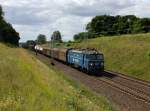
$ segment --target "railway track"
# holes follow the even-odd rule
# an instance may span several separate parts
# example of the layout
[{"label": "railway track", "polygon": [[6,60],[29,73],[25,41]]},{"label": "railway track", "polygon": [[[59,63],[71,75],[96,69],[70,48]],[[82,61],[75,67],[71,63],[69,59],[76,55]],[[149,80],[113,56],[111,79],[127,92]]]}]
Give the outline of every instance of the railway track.
[{"label": "railway track", "polygon": [[138,83],[142,85],[150,88],[150,82],[146,81],[133,77],[123,74],[111,71],[110,71],[106,70],[108,71],[104,71],[109,74],[109,73],[112,74],[113,74],[120,77],[125,79],[128,80]]},{"label": "railway track", "polygon": [[[57,61],[53,61],[55,62],[55,67],[56,67],[64,71],[67,75],[71,76],[77,80],[81,81],[91,88],[97,92],[100,92],[106,94],[108,97],[109,98],[114,100],[116,104],[118,104],[120,107],[125,109],[125,111],[149,111],[150,107],[150,83],[148,82],[131,77],[119,73],[108,71],[103,72],[105,73],[100,73],[100,76],[90,76],[82,72],[80,72],[68,66]],[[50,59],[46,57],[42,57],[44,56],[42,55],[37,58],[42,58],[42,62],[43,61],[46,63],[51,63],[47,61],[51,60]],[[130,107],[132,107],[127,110],[126,108],[129,104]],[[121,99],[123,95],[123,100],[121,100]],[[117,97],[120,96],[121,94],[121,97]]]},{"label": "railway track", "polygon": [[139,90],[136,89],[131,86],[129,86],[122,84],[122,83],[115,80],[113,80],[109,79],[105,77],[103,78],[99,78],[99,80],[104,82],[114,88],[121,91],[121,92],[132,96],[136,98],[137,99],[141,100],[142,101],[150,104],[150,98],[149,94],[148,94],[144,92],[139,89]]},{"label": "railway track", "polygon": [[[121,91],[121,92],[132,96],[142,101],[150,104],[150,85],[149,83],[142,80],[137,79],[126,75],[114,72],[109,71],[105,71],[102,73],[100,73],[100,77],[94,77],[94,78],[99,80],[100,81],[104,82],[110,86],[116,89]],[[85,74],[87,73],[83,72],[81,72]],[[54,61],[56,62],[55,59]]]},{"label": "railway track", "polygon": [[105,71],[101,77],[98,79],[108,84],[112,87],[119,89],[120,91],[133,96],[145,102],[150,104],[150,83],[146,82],[142,80],[137,79],[132,77],[130,77],[126,75],[114,72],[109,71]]},{"label": "railway track", "polygon": [[[115,89],[120,91],[125,94],[129,95],[136,98],[137,99],[146,103],[150,104],[150,84],[147,82],[145,82],[141,80],[134,78],[121,74],[113,72],[107,71],[103,71],[105,72],[99,74],[101,75],[97,77],[93,76],[93,78],[96,80],[101,81],[105,83]],[[83,72],[81,73],[85,74],[87,73]]]},{"label": "railway track", "polygon": [[[134,90],[138,92],[146,95],[150,97],[150,83],[142,81],[138,79],[134,78],[124,75],[118,73],[110,72],[108,73],[110,74],[116,75],[115,76],[112,80],[110,77],[106,76],[104,76],[105,78],[110,80],[116,83],[129,88],[132,90]],[[107,73],[109,72],[105,72]]]},{"label": "railway track", "polygon": [[[107,71],[103,71],[105,72],[98,74],[101,76],[99,77],[94,77],[94,78],[104,82],[110,86],[116,89],[121,91],[121,92],[132,96],[139,100],[140,100],[146,103],[150,104],[150,83],[146,82],[142,80],[137,79],[123,74],[120,74],[115,72]],[[85,72],[82,73],[86,74]]]}]

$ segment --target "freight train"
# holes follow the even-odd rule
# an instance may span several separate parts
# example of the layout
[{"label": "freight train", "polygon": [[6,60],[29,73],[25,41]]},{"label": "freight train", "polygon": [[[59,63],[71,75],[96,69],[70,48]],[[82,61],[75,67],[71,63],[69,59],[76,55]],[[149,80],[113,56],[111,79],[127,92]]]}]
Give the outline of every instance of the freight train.
[{"label": "freight train", "polygon": [[46,56],[51,57],[55,59],[65,63],[74,67],[83,70],[81,71],[91,72],[95,74],[99,72],[104,70],[104,57],[103,53],[99,52],[94,49],[81,49],[65,48],[46,48],[36,45],[35,48],[36,51],[45,55]]}]

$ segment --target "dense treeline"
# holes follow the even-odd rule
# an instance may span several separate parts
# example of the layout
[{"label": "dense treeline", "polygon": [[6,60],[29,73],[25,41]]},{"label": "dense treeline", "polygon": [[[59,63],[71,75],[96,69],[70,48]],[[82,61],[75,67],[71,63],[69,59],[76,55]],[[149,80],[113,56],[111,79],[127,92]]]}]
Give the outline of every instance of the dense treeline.
[{"label": "dense treeline", "polygon": [[58,44],[63,42],[62,39],[61,32],[58,30],[56,30],[56,32],[55,30],[51,36],[51,41],[47,41],[46,36],[44,34],[40,34],[38,35],[36,40],[28,40],[24,43],[20,43],[20,46],[24,48],[31,49],[32,49],[36,46],[34,45],[42,45],[47,43],[51,43],[52,40],[54,45],[57,44],[55,45],[60,45]]},{"label": "dense treeline", "polygon": [[74,35],[74,39],[77,40],[81,40],[85,38],[93,38],[99,36],[115,35],[126,34],[143,33],[145,33],[150,32],[150,18],[139,18],[133,15],[121,16],[115,16],[103,15],[101,16],[97,16],[92,19],[91,22],[88,23],[86,27],[87,32],[82,32],[78,34]]},{"label": "dense treeline", "polygon": [[6,22],[4,18],[4,13],[1,6],[0,7],[0,42],[10,43],[11,44],[19,46],[17,45],[19,45],[19,41],[20,37],[19,38],[19,33],[15,31],[15,30],[12,26],[12,25]]}]

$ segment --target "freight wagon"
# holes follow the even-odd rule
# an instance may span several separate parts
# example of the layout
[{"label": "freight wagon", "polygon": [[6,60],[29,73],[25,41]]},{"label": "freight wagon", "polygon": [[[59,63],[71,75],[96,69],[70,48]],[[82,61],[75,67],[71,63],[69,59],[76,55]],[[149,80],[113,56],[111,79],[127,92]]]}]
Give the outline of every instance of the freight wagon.
[{"label": "freight wagon", "polygon": [[51,51],[51,57],[52,57],[63,62],[67,63],[67,58],[68,50],[70,49],[64,48],[53,48]]},{"label": "freight wagon", "polygon": [[51,48],[43,48],[43,49],[42,53],[47,56],[50,57],[51,57]]},{"label": "freight wagon", "polygon": [[[105,70],[104,69],[104,58],[103,53],[97,51],[92,49],[73,49],[69,48],[71,49],[63,48],[43,48],[42,46],[42,52],[44,55],[49,56],[55,59],[63,62],[67,64],[69,64],[77,68],[84,70],[84,71],[97,73],[97,72]],[[41,49],[41,47],[37,49],[37,50]]]}]

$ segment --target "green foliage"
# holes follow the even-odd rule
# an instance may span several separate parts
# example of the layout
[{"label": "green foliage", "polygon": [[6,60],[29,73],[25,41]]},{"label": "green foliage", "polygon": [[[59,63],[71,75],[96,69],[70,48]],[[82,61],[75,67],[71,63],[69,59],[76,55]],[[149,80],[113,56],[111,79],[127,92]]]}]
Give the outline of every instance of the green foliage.
[{"label": "green foliage", "polygon": [[82,32],[78,34],[75,34],[73,38],[75,39],[73,40],[83,40],[85,37],[85,32]]},{"label": "green foliage", "polygon": [[19,33],[15,31],[15,30],[12,26],[12,25],[6,22],[3,17],[4,14],[2,10],[2,8],[0,5],[0,42],[10,43],[18,46],[19,45],[19,41],[20,37],[19,38]]},{"label": "green foliage", "polygon": [[46,36],[42,34],[39,34],[36,40],[37,44],[45,44],[46,42]]},{"label": "green foliage", "polygon": [[150,51],[149,52],[148,50],[147,55],[150,60]]},{"label": "green foliage", "polygon": [[66,46],[69,47],[72,45],[69,43],[68,42]]},{"label": "green foliage", "polygon": [[53,41],[62,42],[62,39],[60,31],[54,31],[51,37],[52,42]]},{"label": "green foliage", "polygon": [[90,32],[80,32],[82,33],[75,34],[73,38],[74,38],[75,41],[80,41],[84,39],[86,39],[95,38],[95,34],[94,34]]},{"label": "green foliage", "polygon": [[[119,16],[111,16],[106,15],[102,16],[97,16],[94,18],[92,20],[87,26],[88,31],[92,31],[91,30],[96,33],[100,33],[104,35],[111,35],[124,34],[135,33],[137,31],[139,32],[141,28],[140,21],[140,19],[133,15]],[[137,29],[138,27],[138,31]]]},{"label": "green foliage", "polygon": [[0,6],[0,20],[4,19],[3,18],[4,13],[3,12],[1,5]]},{"label": "green foliage", "polygon": [[142,20],[139,19],[135,20],[132,26],[131,34],[132,33],[137,33],[142,32],[142,27],[141,29],[142,26],[141,21]]},{"label": "green foliage", "polygon": [[109,32],[113,31],[113,27],[112,29],[114,22],[115,24],[115,17],[111,16],[103,15],[105,16],[97,16],[94,18],[92,20],[90,24],[90,28],[88,28],[88,31],[92,30],[94,34],[95,33],[100,33],[105,35],[105,32],[107,34]]},{"label": "green foliage", "polygon": [[148,18],[144,18],[142,19],[141,20],[142,32],[146,32],[144,33],[149,32],[150,32],[150,19]]},{"label": "green foliage", "polygon": [[139,18],[133,15],[119,16],[121,15],[116,16],[102,15],[101,16],[97,16],[95,17],[87,24],[86,29],[89,32],[83,32],[74,35],[74,40],[83,40],[84,37],[83,36],[84,33],[88,33],[93,34],[88,37],[89,39],[92,38],[103,36],[115,35],[126,34],[132,34],[144,32],[144,33],[149,32],[150,32],[150,18]]}]

